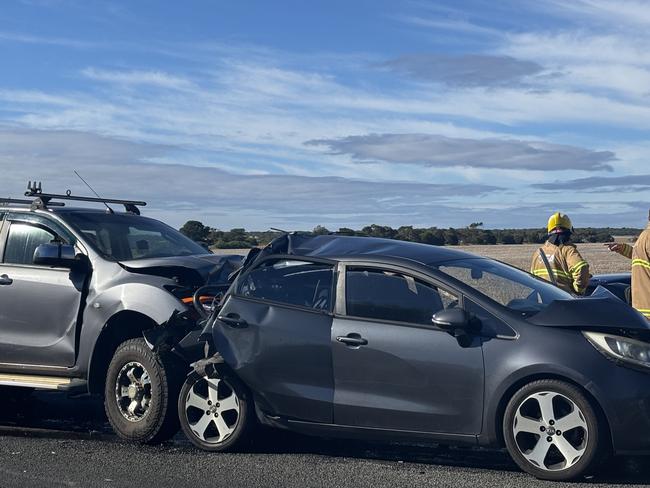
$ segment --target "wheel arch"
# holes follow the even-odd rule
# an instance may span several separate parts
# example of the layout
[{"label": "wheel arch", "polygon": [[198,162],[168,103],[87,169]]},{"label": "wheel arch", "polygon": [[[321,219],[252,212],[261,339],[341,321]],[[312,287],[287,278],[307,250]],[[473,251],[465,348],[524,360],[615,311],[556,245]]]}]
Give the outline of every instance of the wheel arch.
[{"label": "wheel arch", "polygon": [[610,445],[613,443],[613,439],[609,421],[603,408],[592,392],[570,377],[555,373],[533,373],[517,379],[507,387],[500,397],[494,413],[491,417],[493,424],[487,428],[488,432],[489,443],[495,443],[500,447],[504,447],[505,443],[502,426],[505,415],[505,411],[508,403],[515,393],[527,384],[535,381],[544,380],[556,380],[565,382],[577,388],[583,393],[594,409],[597,415],[604,423],[604,425]]},{"label": "wheel arch", "polygon": [[110,317],[98,336],[89,360],[88,369],[88,392],[93,393],[103,393],[106,376],[110,362],[118,346],[126,340],[142,337],[142,332],[158,325],[156,321],[143,313],[131,310],[121,310]]}]

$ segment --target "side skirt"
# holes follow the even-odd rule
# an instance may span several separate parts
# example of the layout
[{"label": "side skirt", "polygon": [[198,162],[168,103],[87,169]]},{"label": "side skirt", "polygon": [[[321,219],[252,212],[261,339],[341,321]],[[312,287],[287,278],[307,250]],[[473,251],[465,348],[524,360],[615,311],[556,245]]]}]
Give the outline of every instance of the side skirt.
[{"label": "side skirt", "polygon": [[323,437],[335,437],[366,440],[414,442],[416,441],[437,443],[441,442],[453,444],[478,446],[477,435],[440,433],[414,431],[392,430],[376,428],[308,422],[269,416],[264,414],[263,424],[274,427],[286,429],[308,435]]}]

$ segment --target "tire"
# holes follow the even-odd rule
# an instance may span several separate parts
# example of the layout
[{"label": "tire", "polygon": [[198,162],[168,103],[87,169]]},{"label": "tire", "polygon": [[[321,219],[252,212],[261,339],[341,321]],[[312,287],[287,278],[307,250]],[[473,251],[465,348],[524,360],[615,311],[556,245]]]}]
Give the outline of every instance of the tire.
[{"label": "tire", "polygon": [[181,390],[178,401],[178,409],[181,428],[188,439],[198,448],[212,452],[224,452],[241,450],[250,442],[255,422],[254,407],[245,387],[235,378],[210,378],[193,372],[187,378]]},{"label": "tire", "polygon": [[150,350],[142,338],[126,340],[116,350],[108,368],[105,390],[105,411],[112,428],[119,437],[127,441],[139,443],[154,444],[171,438],[179,429],[177,409],[177,396],[188,369],[184,364],[169,353],[157,354]]},{"label": "tire", "polygon": [[593,406],[580,389],[573,385],[559,380],[539,380],[527,384],[514,394],[506,408],[503,423],[503,432],[507,449],[512,458],[522,470],[540,479],[557,481],[572,480],[592,473],[607,452],[608,439],[605,421],[598,416]]}]

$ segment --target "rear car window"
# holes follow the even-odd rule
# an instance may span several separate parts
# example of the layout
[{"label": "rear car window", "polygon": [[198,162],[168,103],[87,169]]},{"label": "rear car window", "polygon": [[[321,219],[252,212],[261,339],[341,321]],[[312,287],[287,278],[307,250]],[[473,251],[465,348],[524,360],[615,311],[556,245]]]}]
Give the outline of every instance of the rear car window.
[{"label": "rear car window", "polygon": [[243,276],[237,286],[236,293],[245,297],[266,300],[323,311],[331,310],[332,301],[333,267],[327,264],[296,260],[280,259],[266,261],[249,273]]},{"label": "rear car window", "polygon": [[457,297],[445,290],[440,289],[409,276],[389,271],[376,269],[351,269],[346,272],[346,315],[356,317],[428,325],[432,325],[432,316],[440,310],[456,306],[458,302]]}]

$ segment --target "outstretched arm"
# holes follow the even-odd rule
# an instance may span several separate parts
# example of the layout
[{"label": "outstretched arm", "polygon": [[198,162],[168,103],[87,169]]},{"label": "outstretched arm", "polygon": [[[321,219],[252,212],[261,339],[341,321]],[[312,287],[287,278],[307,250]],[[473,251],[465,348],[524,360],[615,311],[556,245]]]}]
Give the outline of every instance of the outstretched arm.
[{"label": "outstretched arm", "polygon": [[613,243],[607,243],[605,244],[610,251],[616,252],[630,259],[632,258],[632,254],[633,246],[625,243],[619,243],[615,242]]}]

